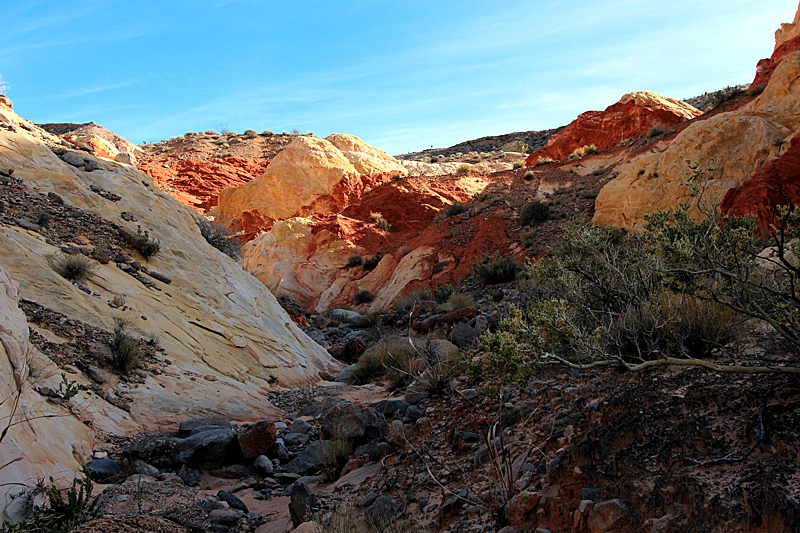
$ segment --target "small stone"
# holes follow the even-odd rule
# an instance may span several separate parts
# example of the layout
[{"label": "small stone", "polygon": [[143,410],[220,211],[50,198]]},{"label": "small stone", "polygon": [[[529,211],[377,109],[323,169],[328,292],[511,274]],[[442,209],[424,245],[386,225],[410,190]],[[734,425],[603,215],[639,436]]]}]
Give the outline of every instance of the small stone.
[{"label": "small stone", "polygon": [[226,491],[220,490],[217,494],[218,499],[227,503],[231,508],[239,510],[245,513],[249,512],[247,507],[242,500]]},{"label": "small stone", "polygon": [[268,457],[264,455],[260,455],[254,460],[253,466],[259,473],[265,476],[270,476],[273,472],[273,466],[272,462]]}]

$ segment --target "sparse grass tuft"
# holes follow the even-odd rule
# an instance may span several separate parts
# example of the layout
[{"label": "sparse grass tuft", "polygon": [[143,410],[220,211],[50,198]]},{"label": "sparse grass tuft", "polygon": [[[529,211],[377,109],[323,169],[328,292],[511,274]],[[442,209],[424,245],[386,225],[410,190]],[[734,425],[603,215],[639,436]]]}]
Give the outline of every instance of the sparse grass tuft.
[{"label": "sparse grass tuft", "polygon": [[391,223],[383,217],[383,215],[379,212],[370,212],[370,217],[373,222],[375,226],[382,230],[387,232],[391,230]]},{"label": "sparse grass tuft", "polygon": [[525,181],[530,181],[534,179],[535,175],[535,173],[534,172],[529,170],[524,173],[522,177]]},{"label": "sparse grass tuft", "polygon": [[322,440],[319,453],[320,459],[322,461],[321,474],[328,480],[332,482],[337,480],[343,468],[347,463],[353,444],[351,440],[347,438],[347,431],[341,426],[336,426],[333,431],[332,439],[328,440]]},{"label": "sparse grass tuft", "polygon": [[474,168],[469,164],[464,163],[458,166],[456,170],[456,174],[461,175],[475,172]]},{"label": "sparse grass tuft", "polygon": [[129,325],[127,321],[117,318],[115,322],[112,340],[111,339],[110,347],[112,354],[112,368],[119,373],[126,374],[138,366],[142,354],[137,340],[127,334],[127,329]]},{"label": "sparse grass tuft", "polygon": [[473,307],[475,303],[474,299],[471,295],[463,293],[454,293],[448,298],[447,302],[452,310],[456,310],[464,308]]},{"label": "sparse grass tuft", "polygon": [[463,204],[459,203],[455,203],[444,207],[443,212],[446,218],[458,215],[466,211],[467,207]]},{"label": "sparse grass tuft", "polygon": [[550,157],[543,156],[539,156],[537,160],[537,164],[546,164],[554,162],[554,159]]},{"label": "sparse grass tuft", "polygon": [[585,145],[581,147],[575,149],[569,157],[571,159],[583,157],[587,155],[598,153],[599,151],[595,144]]},{"label": "sparse grass tuft", "polygon": [[512,164],[512,168],[515,169],[519,169],[523,167],[524,165],[525,164],[521,161],[516,161]]}]

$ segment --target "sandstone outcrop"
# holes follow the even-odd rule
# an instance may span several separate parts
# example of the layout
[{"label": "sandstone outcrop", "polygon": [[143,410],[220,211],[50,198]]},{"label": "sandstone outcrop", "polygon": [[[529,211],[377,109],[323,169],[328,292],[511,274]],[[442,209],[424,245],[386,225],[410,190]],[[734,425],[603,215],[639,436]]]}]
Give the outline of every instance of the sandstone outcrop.
[{"label": "sandstone outcrop", "polygon": [[729,189],[740,186],[751,177],[768,161],[780,155],[790,139],[800,128],[800,95],[796,82],[800,77],[800,52],[794,52],[785,56],[772,75],[763,93],[749,104],[739,110],[719,114],[709,119],[691,124],[680,133],[662,153],[648,153],[637,158],[620,170],[619,176],[607,184],[597,197],[594,224],[629,228],[642,224],[644,215],[659,210],[675,209],[683,202],[692,204],[691,213],[697,217],[700,213],[695,199],[685,184],[691,173],[687,160],[703,169],[714,168],[714,172],[708,172],[709,181],[704,200],[710,205],[718,205]]},{"label": "sandstone outcrop", "polygon": [[39,125],[45,130],[64,139],[78,148],[91,152],[96,156],[114,160],[135,166],[136,158],[142,156],[142,150],[126,139],[93,122],[83,124],[63,123],[54,123]]},{"label": "sandstone outcrop", "polygon": [[552,136],[544,147],[530,154],[526,161],[527,167],[536,165],[540,157],[561,160],[572,154],[575,149],[588,145],[594,145],[602,151],[616,146],[623,140],[642,135],[655,126],[668,127],[699,116],[702,112],[688,104],[647,91],[637,91],[625,95],[616,103],[602,111],[588,111],[583,113],[560,132]]},{"label": "sandstone outcrop", "polygon": [[800,51],[800,8],[796,14],[793,23],[784,23],[775,33],[775,46],[774,51],[770,58],[764,59],[758,62],[755,78],[752,85],[759,85],[768,82],[772,74],[777,67],[786,55],[793,52]]},{"label": "sandstone outcrop", "polygon": [[140,164],[138,168],[150,176],[160,188],[185,205],[192,207],[200,212],[206,213],[218,204],[218,192],[226,188],[242,186],[266,171],[270,161],[265,159],[226,157],[224,158],[210,158],[206,160],[194,159],[182,159],[166,164]]},{"label": "sandstone outcrop", "polygon": [[219,193],[219,203],[216,212],[220,219],[239,230],[251,232],[261,228],[268,229],[274,221],[331,209],[331,204],[322,197],[336,196],[336,186],[345,181],[339,189],[366,188],[360,176],[382,175],[380,181],[386,181],[392,176],[403,176],[407,171],[397,160],[351,135],[335,134],[325,139],[308,136],[297,137],[281,152],[276,156],[263,175],[240,187],[224,189]]},{"label": "sandstone outcrop", "polygon": [[761,234],[766,238],[774,228],[774,222],[779,220],[776,207],[788,205],[790,201],[795,206],[800,205],[800,135],[795,135],[791,140],[789,149],[779,158],[770,161],[754,174],[753,178],[742,185],[728,190],[721,202],[720,211],[723,216],[757,216]]},{"label": "sandstone outcrop", "polygon": [[[160,241],[161,252],[146,262],[148,272],[157,272],[141,283],[142,275],[126,264],[124,269],[113,262],[98,264],[95,276],[85,283],[88,293],[56,274],[48,262],[60,249],[33,229],[4,225],[0,229],[0,263],[19,284],[21,295],[72,318],[110,332],[116,318],[126,319],[133,335],[157,334],[165,350],[168,363],[158,374],[149,375],[140,383],[113,380],[104,387],[129,400],[130,413],[108,408],[108,414],[98,417],[101,424],[113,424],[116,432],[159,427],[190,416],[213,415],[241,421],[255,420],[274,412],[261,395],[275,384],[288,385],[318,380],[318,371],[338,367],[328,354],[296,327],[267,289],[226,255],[208,245],[199,232],[196,214],[156,188],[150,177],[130,166],[84,154],[82,159],[93,164],[74,166],[67,163],[52,150],[63,150],[60,140],[35,127],[13,131],[0,130],[0,169],[14,168],[13,176],[45,195],[46,201],[63,202],[105,221],[90,229],[77,227],[71,238],[75,246],[91,250],[94,244],[86,232],[111,232],[118,226],[135,235],[138,226]],[[17,122],[23,121],[10,111],[3,111]]]},{"label": "sandstone outcrop", "polygon": [[[456,202],[466,202],[486,185],[484,178],[466,177],[458,180],[433,182],[402,180],[380,185],[340,213],[319,213],[304,217],[296,217],[276,222],[271,230],[257,237],[245,246],[244,265],[276,295],[289,297],[309,309],[326,310],[336,306],[353,304],[353,296],[363,289],[375,295],[369,309],[386,309],[401,296],[418,287],[460,281],[487,249],[508,250],[507,217],[496,212],[480,217],[471,217],[468,226],[455,217],[436,222],[437,216],[443,207]],[[348,259],[354,256],[379,261],[372,270],[361,266],[347,267]],[[385,231],[376,226],[369,217],[379,211],[391,225],[391,231]]]},{"label": "sandstone outcrop", "polygon": [[[30,345],[27,319],[18,306],[18,284],[10,278],[4,268],[0,265],[0,432],[8,428],[0,446],[0,522],[17,517],[25,498],[10,500],[9,496],[20,492],[25,484],[33,484],[39,479],[47,479],[52,476],[62,482],[81,466],[91,455],[91,448],[94,442],[92,431],[64,405],[49,402],[46,397],[35,390],[47,386],[53,390],[58,390],[58,368]],[[70,409],[79,409],[77,399],[70,402]],[[13,507],[5,509],[10,502]]]}]

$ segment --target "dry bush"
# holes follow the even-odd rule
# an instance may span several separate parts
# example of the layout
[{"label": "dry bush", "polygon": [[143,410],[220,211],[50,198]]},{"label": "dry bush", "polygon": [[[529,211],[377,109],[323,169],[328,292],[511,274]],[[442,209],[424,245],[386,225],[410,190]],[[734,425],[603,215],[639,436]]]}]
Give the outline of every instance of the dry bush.
[{"label": "dry bush", "polygon": [[387,232],[391,230],[391,223],[386,219],[383,216],[380,212],[371,212],[370,217],[373,222],[375,226],[382,230]]},{"label": "dry bush", "polygon": [[80,253],[72,255],[58,252],[52,260],[51,264],[54,270],[65,279],[79,283],[83,282],[92,277],[96,272],[99,266],[96,262]]},{"label": "dry bush", "polygon": [[475,302],[474,298],[471,295],[463,293],[455,293],[450,296],[447,301],[448,304],[452,310],[456,310],[464,308],[468,308],[474,306]]},{"label": "dry bush", "polygon": [[322,462],[321,473],[325,478],[331,482],[337,480],[343,468],[347,463],[353,444],[352,440],[347,437],[347,433],[342,426],[336,426],[333,430],[333,434],[331,440],[324,440],[320,441],[319,456]]}]

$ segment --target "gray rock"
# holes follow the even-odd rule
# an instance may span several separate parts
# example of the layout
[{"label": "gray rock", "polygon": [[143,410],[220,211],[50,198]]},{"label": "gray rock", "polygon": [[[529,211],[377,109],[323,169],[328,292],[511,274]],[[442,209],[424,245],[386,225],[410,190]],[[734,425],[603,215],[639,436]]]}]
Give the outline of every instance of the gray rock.
[{"label": "gray rock", "polygon": [[200,418],[195,418],[182,421],[179,426],[178,435],[180,437],[185,437],[190,435],[195,428],[202,427],[214,427],[220,429],[229,429],[232,427],[230,421],[218,419]]},{"label": "gray rock", "polygon": [[323,345],[326,341],[325,335],[319,330],[315,328],[309,328],[304,331],[308,337],[309,337],[317,343]]},{"label": "gray rock", "polygon": [[226,502],[231,508],[239,510],[245,513],[249,512],[247,507],[242,500],[230,493],[221,489],[217,494],[217,498],[222,501]]},{"label": "gray rock", "polygon": [[290,514],[294,528],[298,527],[302,523],[311,520],[317,503],[315,494],[310,490],[306,484],[301,481],[296,481],[291,488],[291,501],[289,505]]},{"label": "gray rock", "polygon": [[253,466],[257,472],[265,476],[270,476],[273,472],[273,463],[266,455],[261,455],[254,460]]},{"label": "gray rock", "polygon": [[86,160],[75,152],[66,152],[61,156],[62,160],[71,165],[76,167],[85,166],[86,164]]},{"label": "gray rock", "polygon": [[603,488],[596,488],[582,487],[579,492],[579,500],[591,500],[595,501],[599,500],[602,496],[603,492]]},{"label": "gray rock", "polygon": [[189,468],[184,464],[179,471],[178,475],[185,485],[190,487],[194,487],[198,485],[200,480],[201,474],[198,470]]},{"label": "gray rock", "polygon": [[426,415],[419,407],[415,405],[411,405],[406,411],[406,416],[415,421]]},{"label": "gray rock", "polygon": [[195,504],[195,509],[206,511],[212,511],[218,509],[224,509],[228,507],[225,503],[215,499],[209,498],[200,498]]},{"label": "gray rock", "polygon": [[176,463],[185,464],[195,467],[211,468],[221,466],[229,455],[234,452],[234,445],[238,445],[234,429],[217,429],[196,434],[181,441],[174,447],[173,459]]},{"label": "gray rock", "polygon": [[157,477],[160,473],[159,469],[142,461],[138,459],[134,461],[132,466],[135,473],[148,476]]},{"label": "gray rock", "polygon": [[301,433],[288,433],[283,437],[285,445],[292,446],[305,445],[309,439],[309,435]]},{"label": "gray rock", "polygon": [[328,439],[340,437],[351,439],[357,443],[384,437],[388,434],[388,425],[384,416],[371,408],[342,403],[335,405],[323,416],[321,432],[323,437]]},{"label": "gray rock", "polygon": [[116,461],[109,459],[92,459],[85,465],[91,472],[92,481],[103,483],[118,475],[122,470],[120,465]]},{"label": "gray rock", "polygon": [[209,512],[209,519],[212,523],[227,526],[233,526],[243,517],[245,513],[238,509],[217,509]]},{"label": "gray rock", "polygon": [[329,312],[330,319],[341,322],[344,322],[355,327],[369,327],[372,325],[366,317],[357,312],[343,309],[335,309]]},{"label": "gray rock", "polygon": [[107,374],[95,365],[88,365],[86,368],[86,372],[89,377],[94,381],[99,384],[104,384],[110,382]]},{"label": "gray rock", "polygon": [[456,346],[462,349],[466,349],[474,343],[479,336],[478,330],[463,323],[458,323],[453,328],[449,337],[449,341]]},{"label": "gray rock", "polygon": [[365,512],[364,516],[367,523],[377,528],[382,528],[391,522],[400,510],[401,506],[386,496],[379,496],[369,507]]},{"label": "gray rock", "polygon": [[291,455],[286,448],[281,439],[278,440],[270,449],[266,455],[271,458],[275,458],[283,462],[287,461],[291,459]]},{"label": "gray rock", "polygon": [[132,166],[136,166],[137,162],[135,157],[132,153],[128,152],[119,152],[115,157],[115,161]]},{"label": "gray rock", "polygon": [[367,508],[373,504],[377,498],[377,496],[374,492],[370,491],[362,500],[357,503],[357,507]]},{"label": "gray rock", "polygon": [[313,431],[313,427],[308,422],[301,420],[295,420],[290,427],[289,430],[291,433],[295,433],[308,434]]},{"label": "gray rock", "polygon": [[374,403],[370,406],[379,413],[384,415],[387,419],[403,415],[410,404],[404,400],[398,399],[390,399],[388,400],[384,400]]},{"label": "gray rock", "polygon": [[16,224],[23,228],[27,230],[32,231],[38,232],[40,230],[40,226],[29,219],[24,217],[19,218],[15,219]]},{"label": "gray rock", "polygon": [[335,381],[340,382],[351,384],[355,381],[355,376],[356,364],[353,364],[346,367],[339,372],[335,377]]},{"label": "gray rock", "polygon": [[619,531],[620,527],[627,522],[630,516],[630,510],[627,504],[623,501],[619,499],[614,499],[595,504],[588,514],[588,525],[591,531],[598,532],[602,532]]},{"label": "gray rock", "polygon": [[407,387],[404,397],[407,402],[415,405],[429,398],[428,389],[426,384],[418,380]]},{"label": "gray rock", "polygon": [[289,473],[305,474],[313,470],[317,469],[322,465],[322,461],[319,456],[319,452],[322,441],[317,441],[304,449],[290,462],[284,466],[284,470]]},{"label": "gray rock", "polygon": [[465,389],[461,391],[461,393],[463,397],[469,400],[475,399],[478,395],[478,391],[475,389]]}]

